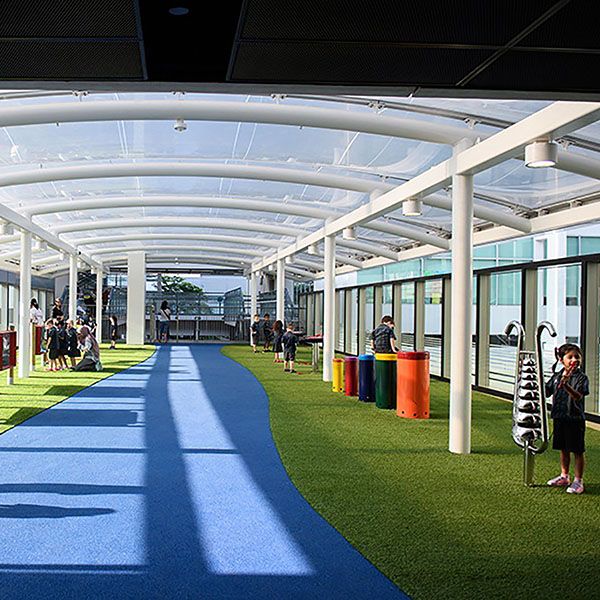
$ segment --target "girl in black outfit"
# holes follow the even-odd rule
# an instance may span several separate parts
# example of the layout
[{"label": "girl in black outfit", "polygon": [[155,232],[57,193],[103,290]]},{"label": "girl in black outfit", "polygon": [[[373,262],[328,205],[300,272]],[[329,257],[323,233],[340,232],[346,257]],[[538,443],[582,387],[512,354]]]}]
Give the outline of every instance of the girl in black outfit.
[{"label": "girl in black outfit", "polygon": [[68,320],[66,330],[66,354],[70,357],[71,367],[75,367],[76,363],[76,358],[79,358],[81,355],[79,348],[79,342],[78,338],[77,331],[72,320]]},{"label": "girl in black outfit", "polygon": [[57,321],[63,321],[64,319],[64,313],[62,309],[62,301],[58,298],[56,298],[52,309],[52,319],[53,319]]},{"label": "girl in black outfit", "polygon": [[63,320],[59,321],[57,325],[58,333],[59,350],[58,361],[60,369],[68,369],[68,366],[66,358],[68,354],[68,350],[67,327],[63,317]]},{"label": "girl in black outfit", "polygon": [[58,330],[53,319],[47,319],[45,326],[46,345],[49,363],[48,371],[56,371],[60,369],[57,366],[57,362],[59,349]]},{"label": "girl in black outfit", "polygon": [[109,349],[116,349],[116,342],[118,338],[118,321],[116,315],[112,314],[109,319],[110,331],[110,337],[111,343]]},{"label": "girl in black outfit", "polygon": [[283,344],[282,340],[284,333],[282,320],[276,320],[273,325],[272,331],[274,338],[273,345],[274,343],[274,349],[275,357],[273,363],[279,363],[283,362]]}]

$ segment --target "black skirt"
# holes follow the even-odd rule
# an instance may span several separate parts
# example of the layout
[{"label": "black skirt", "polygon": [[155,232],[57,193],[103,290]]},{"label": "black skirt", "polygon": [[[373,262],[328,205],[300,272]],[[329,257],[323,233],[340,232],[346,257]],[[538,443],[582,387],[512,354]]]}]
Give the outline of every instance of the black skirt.
[{"label": "black skirt", "polygon": [[585,431],[586,427],[584,419],[554,419],[553,440],[553,449],[582,454],[585,452]]}]

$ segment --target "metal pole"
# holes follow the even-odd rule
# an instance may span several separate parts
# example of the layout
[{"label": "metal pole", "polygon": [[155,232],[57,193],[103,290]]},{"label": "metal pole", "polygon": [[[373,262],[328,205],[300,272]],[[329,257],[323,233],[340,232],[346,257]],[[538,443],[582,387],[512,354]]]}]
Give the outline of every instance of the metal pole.
[{"label": "metal pole", "polygon": [[257,272],[252,272],[250,276],[250,320],[252,321],[254,315],[258,313],[257,279]]},{"label": "metal pole", "polygon": [[[7,385],[13,385],[14,383],[14,368],[10,367],[8,371],[7,378]],[[9,328],[10,331],[14,331],[15,328],[14,325],[10,325]]]},{"label": "metal pole", "polygon": [[96,325],[96,338],[100,344],[102,340],[102,336],[103,294],[103,272],[99,268],[96,272],[96,313],[95,317]]},{"label": "metal pole", "polygon": [[77,317],[77,280],[78,276],[77,265],[77,257],[74,255],[70,255],[69,266],[69,298],[68,315],[70,319],[76,321]]},{"label": "metal pole", "polygon": [[18,343],[19,351],[18,374],[19,378],[26,378],[30,375],[31,345],[30,310],[31,288],[32,234],[29,232],[22,231],[20,235],[21,246],[20,261],[19,306],[19,314]]},{"label": "metal pole", "polygon": [[[452,314],[451,325],[451,362],[449,436],[449,450],[454,453],[467,454],[471,452],[471,355],[472,333],[471,317],[472,307],[473,252],[472,245],[473,215],[473,175],[453,175],[452,180],[452,269],[451,310]],[[468,147],[469,143],[464,140],[454,148],[455,155]]]},{"label": "metal pole", "polygon": [[323,331],[324,335],[323,344],[323,381],[329,382],[332,381],[332,361],[334,357],[335,323],[335,239],[334,235],[327,235],[324,240],[324,313],[323,317],[324,325]]},{"label": "metal pole", "polygon": [[283,259],[279,259],[277,262],[276,291],[276,318],[285,323],[285,263]]}]

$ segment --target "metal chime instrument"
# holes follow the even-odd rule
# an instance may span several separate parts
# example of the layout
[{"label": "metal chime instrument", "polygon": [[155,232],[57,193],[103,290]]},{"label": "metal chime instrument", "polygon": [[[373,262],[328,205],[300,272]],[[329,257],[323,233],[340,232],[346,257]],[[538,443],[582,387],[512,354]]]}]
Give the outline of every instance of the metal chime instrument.
[{"label": "metal chime instrument", "polygon": [[543,372],[542,344],[541,337],[546,329],[553,338],[557,335],[554,326],[546,321],[539,323],[536,330],[535,352],[524,350],[525,331],[521,323],[517,321],[510,321],[506,327],[504,333],[508,337],[513,329],[517,329],[517,353],[515,387],[513,399],[512,422],[512,435],[514,442],[524,450],[524,460],[523,477],[525,485],[529,486],[533,485],[535,459],[535,455],[543,453],[547,449],[549,438],[548,420]]}]

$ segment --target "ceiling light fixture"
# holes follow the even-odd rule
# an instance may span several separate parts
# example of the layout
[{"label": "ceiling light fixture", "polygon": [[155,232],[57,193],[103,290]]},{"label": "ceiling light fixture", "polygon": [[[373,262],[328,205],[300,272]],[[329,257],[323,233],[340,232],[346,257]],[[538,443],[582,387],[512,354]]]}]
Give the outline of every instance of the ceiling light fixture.
[{"label": "ceiling light fixture", "polygon": [[555,166],[558,158],[558,145],[556,142],[545,140],[539,140],[530,144],[525,147],[525,166],[529,168],[543,168]]},{"label": "ceiling light fixture", "polygon": [[290,256],[286,256],[288,257],[285,257],[284,261],[286,265],[291,265],[292,263],[292,257]]},{"label": "ceiling light fixture", "polygon": [[14,235],[14,228],[12,224],[4,222],[5,223],[0,224],[0,235]]},{"label": "ceiling light fixture", "polygon": [[402,203],[402,214],[405,216],[420,216],[422,213],[422,200],[419,198],[409,198]]},{"label": "ceiling light fixture", "polygon": [[313,244],[315,243],[308,245],[307,253],[310,255],[318,255],[318,249],[317,244]]},{"label": "ceiling light fixture", "polygon": [[188,14],[189,13],[189,9],[188,8],[179,6],[180,7],[173,7],[169,9],[169,13],[174,16],[184,16]]},{"label": "ceiling light fixture", "polygon": [[187,125],[184,119],[180,118],[177,118],[175,123],[174,126],[175,131],[179,132],[183,132],[187,130]]},{"label": "ceiling light fixture", "polygon": [[356,231],[355,227],[347,227],[343,229],[342,236],[344,240],[356,240]]}]

